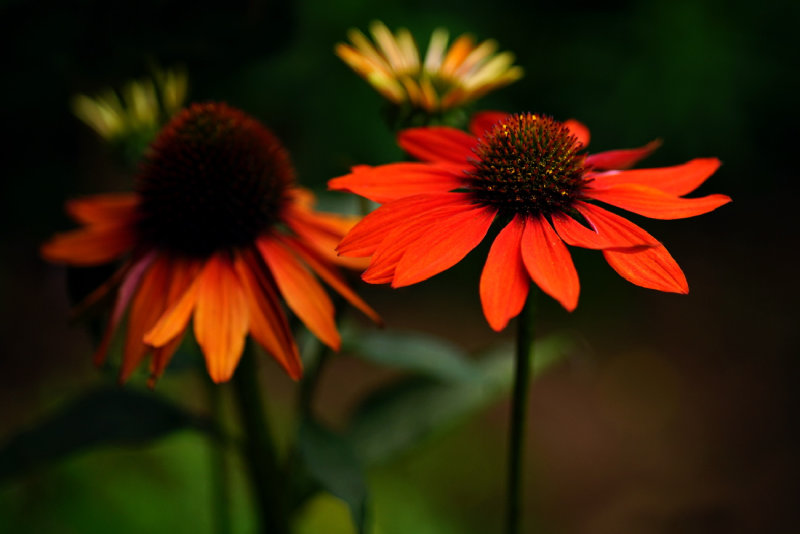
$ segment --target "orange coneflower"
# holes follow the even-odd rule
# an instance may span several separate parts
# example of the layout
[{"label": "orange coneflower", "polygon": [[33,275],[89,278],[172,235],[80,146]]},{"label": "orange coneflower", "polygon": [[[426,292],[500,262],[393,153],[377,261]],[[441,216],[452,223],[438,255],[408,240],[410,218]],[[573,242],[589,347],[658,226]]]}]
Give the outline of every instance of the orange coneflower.
[{"label": "orange coneflower", "polygon": [[478,44],[467,34],[461,36],[448,48],[448,31],[443,28],[436,29],[432,34],[425,58],[421,60],[417,45],[407,29],[401,28],[394,35],[382,22],[374,21],[369,28],[377,47],[360,30],[352,29],[347,33],[352,44],[339,43],[335,49],[337,55],[387,99],[398,105],[409,103],[411,107],[422,109],[430,113],[443,111],[460,106],[476,99],[492,90],[510,84],[523,76],[522,68],[514,65],[514,56],[510,52],[496,53],[498,45],[494,40],[486,40]]},{"label": "orange coneflower", "polygon": [[680,166],[624,171],[657,147],[656,142],[639,149],[611,151],[588,155],[581,152],[588,142],[589,131],[577,121],[559,122],[543,115],[490,113],[476,115],[470,127],[473,135],[447,127],[412,128],[399,133],[399,144],[411,155],[424,162],[396,163],[376,167],[356,166],[351,174],[329,181],[330,188],[354,192],[384,205],[356,224],[339,246],[340,255],[373,258],[362,279],[370,283],[391,283],[394,288],[417,283],[453,266],[482,241],[495,219],[503,226],[493,243],[480,279],[480,298],[489,325],[498,332],[522,310],[531,280],[570,311],[576,307],[579,293],[578,276],[565,244],[601,250],[610,266],[633,284],[666,292],[688,293],[686,277],[662,244],[635,224],[597,205],[595,200],[654,219],[679,219],[706,213],[730,201],[726,195],[711,195],[699,198],[681,198],[701,185],[720,165],[716,158],[694,159]]},{"label": "orange coneflower", "polygon": [[294,172],[287,153],[277,138],[257,121],[224,103],[194,104],[174,117],[160,132],[141,164],[135,193],[93,196],[68,202],[67,211],[83,228],[56,236],[41,248],[46,259],[73,265],[96,265],[127,257],[119,271],[97,294],[103,293],[118,285],[114,307],[95,360],[102,362],[114,333],[128,309],[128,317],[120,380],[126,380],[152,350],[151,381],[161,375],[193,316],[193,331],[205,357],[210,376],[215,382],[228,381],[237,365],[248,331],[296,380],[301,374],[301,363],[278,295],[321,341],[336,350],[340,343],[332,302],[312,272],[375,321],[376,314],[348,287],[334,264],[348,264],[335,255],[334,246],[355,221],[350,217],[314,212],[312,194],[294,184]]}]

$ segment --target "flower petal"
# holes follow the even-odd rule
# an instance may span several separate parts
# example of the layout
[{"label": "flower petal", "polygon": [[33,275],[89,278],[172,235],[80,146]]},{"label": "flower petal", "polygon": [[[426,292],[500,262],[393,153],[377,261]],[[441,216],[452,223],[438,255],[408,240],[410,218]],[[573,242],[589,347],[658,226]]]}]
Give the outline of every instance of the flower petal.
[{"label": "flower petal", "polygon": [[81,198],[68,200],[66,204],[66,211],[74,220],[86,224],[105,224],[123,221],[128,221],[135,217],[135,211],[139,203],[138,195],[131,193],[110,193]]},{"label": "flower petal", "polygon": [[119,378],[120,382],[125,382],[139,365],[150,348],[143,341],[144,334],[152,328],[165,309],[170,279],[170,260],[162,256],[155,260],[144,276],[131,304],[127,327],[126,337],[123,348],[123,356]]},{"label": "flower petal", "polygon": [[464,195],[457,193],[441,193],[428,195],[417,195],[390,202],[380,207],[363,218],[340,242],[336,250],[342,255],[357,257],[365,257],[373,255],[384,240],[398,225],[405,223],[423,215],[440,209],[461,210],[464,205]]},{"label": "flower petal", "polygon": [[618,184],[639,184],[657,189],[665,193],[680,196],[690,193],[698,187],[720,167],[720,161],[715,158],[698,158],[681,165],[659,168],[630,170],[617,172],[600,173],[592,176],[591,186],[595,189],[599,189]]},{"label": "flower petal", "polygon": [[350,288],[340,273],[312,250],[296,239],[288,237],[280,237],[280,241],[290,248],[295,253],[323,280],[351,304],[360,310],[377,324],[383,324],[377,313]]},{"label": "flower petal", "polygon": [[194,333],[205,357],[208,372],[214,382],[219,383],[229,380],[242,354],[249,325],[249,312],[246,299],[239,280],[230,261],[220,253],[211,257],[198,277],[197,290],[197,302],[194,314]]},{"label": "flower petal", "polygon": [[452,191],[464,185],[463,165],[420,163],[416,163],[396,163],[372,167],[364,165],[353,167],[350,174],[332,179],[328,182],[329,189],[354,193],[379,203],[384,203],[401,198],[418,194]]},{"label": "flower petal", "polygon": [[340,338],[334,319],[334,307],[329,297],[316,279],[299,261],[291,252],[272,238],[263,236],[256,241],[257,246],[289,308],[296,314],[316,337],[335,350],[339,350]]},{"label": "flower petal", "polygon": [[498,122],[509,116],[508,113],[497,111],[478,112],[473,116],[470,122],[469,127],[470,132],[477,138],[478,138],[491,131]]},{"label": "flower petal", "polygon": [[250,313],[250,331],[253,337],[286,371],[292,379],[297,380],[302,376],[302,365],[297,346],[293,338],[284,313],[281,308],[277,291],[273,282],[263,274],[263,263],[248,251],[244,257],[237,257],[234,266],[242,284]]},{"label": "flower petal", "polygon": [[402,287],[422,281],[451,267],[462,259],[483,240],[496,214],[496,210],[482,206],[477,206],[468,211],[445,217],[431,225],[428,231],[406,250],[397,265],[392,287]]},{"label": "flower petal", "polygon": [[543,216],[531,217],[526,219],[521,241],[522,259],[533,281],[547,294],[554,298],[568,311],[574,310],[577,305],[580,289],[578,276],[568,250],[554,230]]},{"label": "flower petal", "polygon": [[574,119],[567,119],[563,124],[569,129],[570,133],[576,137],[578,141],[585,147],[588,146],[590,139],[590,132],[588,128],[584,125],[578,121]]},{"label": "flower petal", "polygon": [[610,224],[592,228],[585,226],[571,217],[564,214],[556,213],[551,216],[556,231],[563,241],[570,245],[593,249],[620,248],[647,245],[656,240],[644,236],[646,232],[639,233],[632,229],[635,225],[620,217],[618,221],[614,221]]},{"label": "flower petal", "polygon": [[174,304],[167,307],[166,311],[154,326],[144,335],[144,342],[154,347],[164,346],[177,336],[184,332],[197,302],[200,281],[207,266],[207,261],[201,273],[193,277],[191,282],[177,299],[174,299]]},{"label": "flower petal", "polygon": [[97,265],[109,262],[118,258],[133,248],[136,241],[136,232],[132,224],[127,223],[115,224],[93,225],[69,232],[58,234],[41,246],[41,255],[49,261],[81,266]]},{"label": "flower petal", "polygon": [[657,139],[640,148],[615,150],[600,152],[587,156],[585,163],[589,167],[598,170],[627,169],[639,161],[647,157],[661,145],[661,141]]},{"label": "flower petal", "polygon": [[466,165],[469,159],[474,158],[473,148],[477,143],[475,138],[464,132],[451,127],[437,126],[406,129],[398,133],[398,144],[410,155],[420,160],[437,163],[448,163],[458,165]]},{"label": "flower petal", "polygon": [[[626,219],[598,206],[579,201],[573,205],[587,221],[598,233],[603,242],[614,243],[620,243],[623,248],[634,246],[647,245],[652,246],[661,244],[643,229]],[[589,246],[595,244],[588,240],[586,235],[578,236],[573,232],[567,240],[564,235],[560,236],[569,244],[589,248],[607,248],[605,247]],[[577,237],[582,237],[588,241],[570,241]]]},{"label": "flower petal", "polygon": [[587,188],[584,192],[586,196],[650,218],[663,219],[677,219],[691,217],[707,213],[731,201],[730,196],[715,194],[697,198],[681,198],[644,185],[634,184],[618,184],[620,185],[607,186],[600,189]]},{"label": "flower petal", "polygon": [[610,266],[625,279],[639,286],[666,292],[688,294],[689,290],[685,275],[663,245],[653,247],[613,250],[604,250],[603,253]]},{"label": "flower petal", "polygon": [[491,247],[481,275],[479,291],[484,314],[491,328],[499,332],[506,327],[510,319],[519,314],[523,307],[529,291],[530,280],[521,256],[520,245],[525,222],[521,216],[516,215],[508,225],[499,232]]}]

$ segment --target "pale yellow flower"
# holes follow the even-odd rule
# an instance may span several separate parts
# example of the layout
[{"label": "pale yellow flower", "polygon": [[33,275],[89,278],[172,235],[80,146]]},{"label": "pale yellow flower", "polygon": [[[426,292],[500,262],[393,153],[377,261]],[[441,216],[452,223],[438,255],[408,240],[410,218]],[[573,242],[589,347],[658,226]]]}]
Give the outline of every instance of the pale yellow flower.
[{"label": "pale yellow flower", "polygon": [[374,43],[358,29],[351,29],[348,34],[351,44],[341,43],[336,45],[335,52],[343,61],[368,82],[387,99],[397,105],[409,104],[413,107],[433,113],[455,108],[474,100],[495,89],[509,84],[523,77],[523,68],[514,65],[514,55],[509,52],[497,53],[498,43],[491,39],[478,43],[468,34],[460,35],[448,49],[449,32],[443,28],[436,29],[432,34],[424,60],[421,61],[419,49],[409,31],[403,27],[393,34],[380,20],[369,25]]},{"label": "pale yellow flower", "polygon": [[152,79],[132,80],[125,85],[120,94],[110,89],[95,97],[79,94],[74,97],[71,104],[72,110],[77,117],[105,139],[112,142],[131,136],[137,136],[157,132],[163,123],[182,108],[187,94],[188,82],[186,73],[182,70],[156,70]]}]

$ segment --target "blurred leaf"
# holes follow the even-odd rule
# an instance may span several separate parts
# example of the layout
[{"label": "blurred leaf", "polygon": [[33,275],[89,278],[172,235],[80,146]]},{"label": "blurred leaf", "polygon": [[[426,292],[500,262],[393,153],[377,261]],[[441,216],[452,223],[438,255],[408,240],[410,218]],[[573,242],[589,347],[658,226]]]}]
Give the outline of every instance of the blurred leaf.
[{"label": "blurred leaf", "polygon": [[301,425],[298,439],[299,447],[309,473],[324,489],[347,503],[350,508],[351,515],[359,533],[367,532],[367,508],[368,492],[363,468],[359,459],[352,449],[350,443],[342,437],[312,420],[306,418]]},{"label": "blurred leaf", "polygon": [[303,509],[302,514],[295,520],[293,531],[299,534],[318,534],[323,532],[327,534],[355,534],[348,505],[344,501],[329,494],[320,494],[309,501]]},{"label": "blurred leaf", "polygon": [[[475,372],[472,380],[455,383],[442,383],[429,378],[415,377],[405,379],[364,399],[352,417],[348,435],[356,450],[368,464],[385,461],[394,455],[415,447],[425,440],[451,427],[476,412],[486,407],[510,391],[513,379],[513,348],[510,344],[489,350],[475,365]],[[540,373],[566,355],[570,346],[567,338],[554,336],[536,343],[534,349],[534,374]]]},{"label": "blurred leaf", "polygon": [[102,445],[133,445],[144,444],[178,430],[190,428],[212,433],[216,430],[210,421],[186,412],[181,408],[151,393],[145,393],[129,389],[116,388],[93,391],[73,401],[32,428],[25,430],[10,438],[0,449],[0,479],[14,476],[77,452]]},{"label": "blurred leaf", "polygon": [[435,336],[414,332],[356,331],[346,330],[343,336],[343,350],[354,353],[369,361],[383,365],[419,373],[446,381],[465,381],[475,379],[476,369],[466,353],[455,345]]}]

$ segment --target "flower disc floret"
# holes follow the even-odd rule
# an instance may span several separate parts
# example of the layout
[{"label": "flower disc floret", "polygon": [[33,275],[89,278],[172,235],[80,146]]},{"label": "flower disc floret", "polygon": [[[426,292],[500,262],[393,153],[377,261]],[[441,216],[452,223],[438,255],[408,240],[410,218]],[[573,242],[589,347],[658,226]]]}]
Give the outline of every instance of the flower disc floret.
[{"label": "flower disc floret", "polygon": [[473,169],[468,172],[470,188],[480,203],[493,207],[506,214],[548,215],[563,212],[570,208],[580,192],[583,181],[585,156],[581,152],[583,146],[564,124],[549,117],[528,113],[511,115],[497,124],[481,138],[474,150],[477,158]]},{"label": "flower disc floret", "polygon": [[154,246],[193,257],[206,257],[214,252],[247,244],[269,227],[280,221],[288,190],[294,179],[294,172],[287,153],[277,138],[258,122],[239,111],[221,103],[193,104],[176,116],[163,130],[151,147],[142,165],[137,189],[141,196],[139,228],[143,238]]}]

